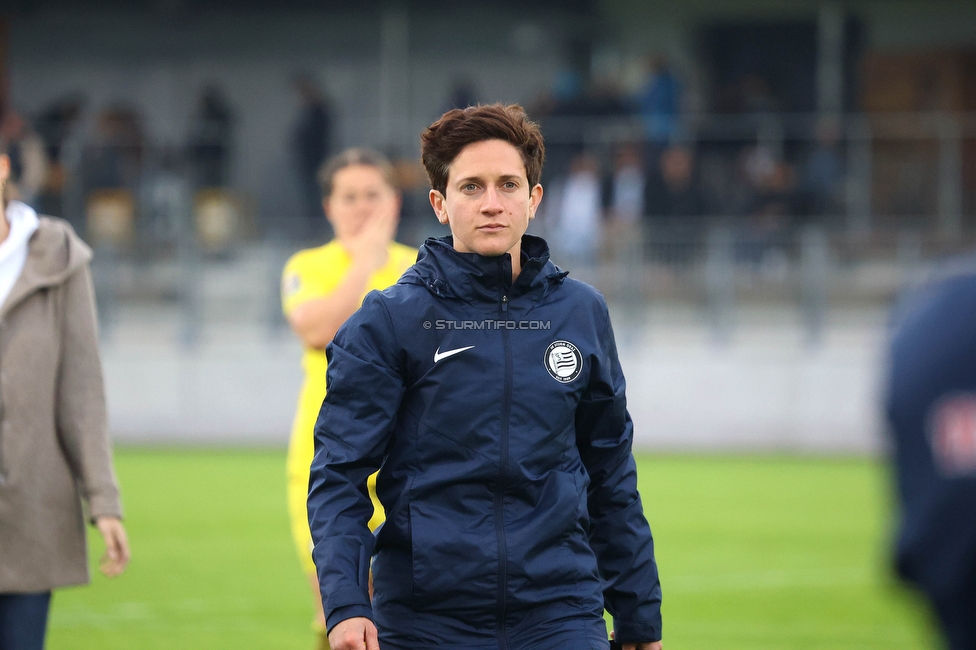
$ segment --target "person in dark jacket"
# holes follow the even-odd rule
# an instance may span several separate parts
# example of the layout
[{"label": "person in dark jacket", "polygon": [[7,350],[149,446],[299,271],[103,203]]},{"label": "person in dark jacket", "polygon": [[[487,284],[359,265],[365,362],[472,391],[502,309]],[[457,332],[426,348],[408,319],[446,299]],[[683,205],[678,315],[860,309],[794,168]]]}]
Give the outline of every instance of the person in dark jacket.
[{"label": "person in dark jacket", "polygon": [[299,98],[301,108],[292,132],[292,144],[306,219],[309,223],[306,235],[315,232],[322,221],[321,197],[318,182],[318,171],[330,156],[332,148],[333,112],[329,103],[318,84],[311,76],[303,74],[296,77],[293,82],[293,87]]},{"label": "person in dark jacket", "polygon": [[901,522],[896,549],[897,572],[920,589],[931,600],[951,650],[973,650],[976,646],[976,450],[976,263],[971,260],[911,296],[896,313],[891,345],[886,410],[894,445],[894,459],[901,510]]},{"label": "person in dark jacket", "polygon": [[[570,278],[550,261],[546,241],[524,234],[544,194],[539,181],[545,151],[540,131],[519,106],[494,105],[448,111],[422,134],[422,155],[431,184],[430,200],[439,221],[450,226],[452,236],[426,241],[415,263],[392,288],[369,295],[328,346],[327,394],[317,421],[308,502],[310,525],[331,646],[336,650],[500,649],[505,650],[593,650],[609,648],[603,608],[613,616],[615,640],[629,650],[661,650],[661,595],[652,537],[637,490],[636,466],[631,451],[633,431],[606,303],[596,289]],[[372,513],[365,480],[378,469],[377,492],[389,518],[374,536],[366,525]],[[374,596],[369,593],[371,565]]]}]

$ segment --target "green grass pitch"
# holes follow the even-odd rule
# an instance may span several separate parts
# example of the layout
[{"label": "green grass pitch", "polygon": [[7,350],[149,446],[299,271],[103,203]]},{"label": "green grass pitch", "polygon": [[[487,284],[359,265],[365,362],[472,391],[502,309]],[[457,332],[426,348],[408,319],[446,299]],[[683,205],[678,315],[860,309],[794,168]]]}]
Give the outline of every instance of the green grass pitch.
[{"label": "green grass pitch", "polygon": [[[869,459],[642,455],[638,457],[642,497],[655,537],[664,594],[665,647],[670,650],[931,648],[936,646],[924,607],[889,576],[886,550],[889,522],[889,491],[885,469]],[[48,649],[312,649],[310,594],[292,549],[284,501],[284,452],[278,451],[128,449],[116,453],[134,559],[127,574],[111,582],[98,574],[90,587],[59,590],[53,600]],[[91,552],[93,565],[103,549],[94,537]]]}]

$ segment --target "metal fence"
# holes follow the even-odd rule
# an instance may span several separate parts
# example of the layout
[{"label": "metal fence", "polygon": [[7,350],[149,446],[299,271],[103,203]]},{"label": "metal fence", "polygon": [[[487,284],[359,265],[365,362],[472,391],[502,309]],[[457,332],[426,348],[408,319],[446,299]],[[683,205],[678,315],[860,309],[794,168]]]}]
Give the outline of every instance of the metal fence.
[{"label": "metal fence", "polygon": [[[904,289],[920,281],[935,261],[961,253],[976,241],[952,241],[916,233],[856,235],[809,226],[793,234],[762,238],[718,222],[693,235],[641,229],[606,237],[597,257],[588,261],[553,251],[553,259],[576,276],[597,286],[612,305],[639,319],[648,309],[689,308],[711,329],[714,339],[721,344],[733,334],[739,314],[751,308],[769,306],[792,309],[811,343],[819,342],[831,308],[884,308]],[[139,250],[98,249],[93,266],[104,331],[111,337],[114,325],[124,320],[127,311],[140,310],[174,326],[169,330],[181,343],[192,347],[205,332],[238,327],[257,328],[274,337],[287,330],[280,309],[280,272],[288,256],[304,244],[296,240],[272,239],[241,244],[217,255],[185,242],[171,249]]]},{"label": "metal fence", "polygon": [[[561,251],[556,243],[562,224],[557,210],[545,216],[538,229],[554,243],[554,259],[605,292],[611,302],[633,311],[678,303],[695,308],[720,342],[734,332],[737,311],[759,303],[794,307],[812,343],[820,339],[830,308],[844,305],[883,306],[937,260],[964,252],[976,242],[976,114],[922,114],[689,116],[670,143],[646,142],[639,118],[543,118],[549,153],[546,202],[556,200],[547,190],[565,181],[576,155],[590,156],[600,179],[611,177],[620,150],[637,145],[646,182],[661,181],[660,157],[675,146],[691,152],[690,206],[683,214],[664,214],[647,207],[636,222],[617,224],[604,199],[598,221],[600,244],[587,259]],[[278,291],[281,268],[291,252],[323,242],[326,229],[310,230],[308,217],[261,214],[256,197],[229,187],[197,187],[168,152],[143,149],[138,172],[112,187],[94,186],[83,168],[70,170],[60,202],[64,213],[96,248],[94,272],[106,337],[131,309],[147,310],[174,324],[177,339],[192,346],[209,327],[262,327],[273,336],[285,330]],[[424,176],[414,173],[406,187],[402,238],[415,245],[439,231],[426,206],[426,188],[416,182]],[[777,174],[776,164],[788,167],[780,204],[770,213],[757,209],[757,174]],[[809,168],[821,152],[833,157],[834,185],[811,186]],[[768,166],[758,173],[748,165]]]},{"label": "metal fence", "polygon": [[697,216],[749,215],[749,194],[757,191],[755,170],[744,169],[757,151],[772,177],[781,163],[792,176],[790,190],[798,201],[791,206],[790,221],[815,221],[831,229],[865,233],[880,229],[915,228],[951,238],[976,227],[976,114],[943,112],[822,114],[761,113],[737,115],[693,114],[678,120],[670,139],[659,143],[646,140],[644,122],[638,117],[579,118],[556,116],[543,119],[549,157],[550,178],[565,174],[573,155],[584,152],[594,155],[604,170],[612,169],[614,155],[623,147],[635,145],[643,149],[645,172],[654,174],[661,152],[671,147],[687,148],[694,157],[694,191],[700,200]]}]

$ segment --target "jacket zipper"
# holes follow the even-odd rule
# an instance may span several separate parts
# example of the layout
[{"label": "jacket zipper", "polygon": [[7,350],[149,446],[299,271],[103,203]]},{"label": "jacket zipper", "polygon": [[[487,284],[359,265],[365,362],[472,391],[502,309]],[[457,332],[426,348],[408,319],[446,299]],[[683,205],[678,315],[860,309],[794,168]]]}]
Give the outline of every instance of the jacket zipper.
[{"label": "jacket zipper", "polygon": [[[504,398],[502,409],[499,473],[499,478],[495,498],[495,511],[496,531],[499,556],[498,579],[498,602],[497,621],[499,650],[507,650],[508,646],[505,625],[506,596],[507,592],[507,543],[504,530],[504,497],[508,467],[511,400],[512,396],[513,368],[510,340],[510,334],[507,328],[502,328],[502,335],[505,354],[505,369]],[[508,295],[502,295],[501,312],[508,313]]]}]

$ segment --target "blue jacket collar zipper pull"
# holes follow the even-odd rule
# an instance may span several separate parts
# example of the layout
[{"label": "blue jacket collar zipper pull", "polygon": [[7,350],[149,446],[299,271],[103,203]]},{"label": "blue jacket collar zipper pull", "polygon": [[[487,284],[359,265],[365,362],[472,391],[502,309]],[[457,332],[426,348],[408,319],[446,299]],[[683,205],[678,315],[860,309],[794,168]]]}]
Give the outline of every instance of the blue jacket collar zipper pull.
[{"label": "blue jacket collar zipper pull", "polygon": [[509,303],[507,295],[503,295],[501,303],[503,313],[508,311],[508,303]]}]

